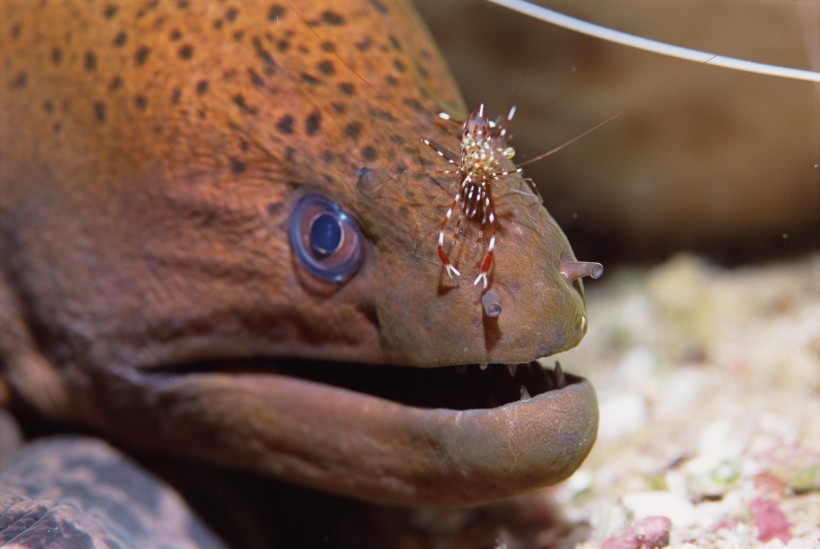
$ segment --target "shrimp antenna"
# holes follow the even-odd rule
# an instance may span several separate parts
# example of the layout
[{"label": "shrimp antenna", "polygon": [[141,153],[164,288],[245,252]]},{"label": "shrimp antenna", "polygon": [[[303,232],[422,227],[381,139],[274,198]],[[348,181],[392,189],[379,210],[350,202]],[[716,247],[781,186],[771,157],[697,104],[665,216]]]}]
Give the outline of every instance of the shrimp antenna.
[{"label": "shrimp antenna", "polygon": [[537,19],[571,30],[605,40],[667,56],[699,62],[740,71],[815,82],[820,82],[820,72],[766,64],[690,49],[626,33],[571,17],[537,5],[525,0],[486,0],[492,3]]}]

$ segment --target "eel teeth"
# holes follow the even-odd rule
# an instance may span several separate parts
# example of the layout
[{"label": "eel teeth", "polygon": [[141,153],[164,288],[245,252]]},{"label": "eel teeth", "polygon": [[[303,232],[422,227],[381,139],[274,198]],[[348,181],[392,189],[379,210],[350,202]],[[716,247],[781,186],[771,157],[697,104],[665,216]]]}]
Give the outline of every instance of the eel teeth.
[{"label": "eel teeth", "polygon": [[481,371],[483,371],[487,369],[488,365],[488,363],[483,363],[479,365]]},{"label": "eel teeth", "polygon": [[567,383],[566,378],[561,367],[560,362],[556,361],[554,369],[553,375],[557,388],[561,388],[565,387]]},{"label": "eel teeth", "polygon": [[528,391],[524,385],[520,385],[520,400],[525,400],[531,398],[531,397]]},{"label": "eel teeth", "polygon": [[516,364],[507,364],[506,367],[510,377],[514,377],[516,373],[518,365]]}]

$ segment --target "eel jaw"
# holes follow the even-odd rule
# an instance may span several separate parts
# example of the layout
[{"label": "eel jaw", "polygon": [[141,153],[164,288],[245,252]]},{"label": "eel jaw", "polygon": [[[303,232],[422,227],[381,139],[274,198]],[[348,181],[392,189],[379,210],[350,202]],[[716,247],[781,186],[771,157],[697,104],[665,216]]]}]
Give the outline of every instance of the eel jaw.
[{"label": "eel jaw", "polygon": [[[303,364],[268,372],[254,366],[201,371],[137,373],[137,378],[128,375],[129,383],[146,407],[137,414],[121,398],[124,410],[108,409],[106,418],[118,418],[115,432],[130,432],[129,441],[146,447],[211,461],[226,466],[260,472],[328,491],[372,502],[418,506],[466,506],[516,495],[561,481],[576,470],[590,450],[596,436],[598,420],[597,399],[590,384],[581,378],[543,370],[535,363],[514,368],[502,365],[476,366],[438,369],[395,368],[436,372],[430,382],[445,386],[442,392],[431,386],[431,394],[445,395],[449,391],[447,377],[464,378],[466,386],[486,376],[487,386],[503,388],[502,395],[489,394],[486,403],[454,400],[462,409],[448,408],[435,400],[404,403],[371,394],[352,389],[290,374],[305,369]],[[360,366],[334,364],[337,371]],[[558,389],[549,387],[562,379],[567,383]],[[401,380],[391,386],[411,386]],[[510,382],[496,383],[505,375]],[[512,394],[508,387],[520,387]]]}]

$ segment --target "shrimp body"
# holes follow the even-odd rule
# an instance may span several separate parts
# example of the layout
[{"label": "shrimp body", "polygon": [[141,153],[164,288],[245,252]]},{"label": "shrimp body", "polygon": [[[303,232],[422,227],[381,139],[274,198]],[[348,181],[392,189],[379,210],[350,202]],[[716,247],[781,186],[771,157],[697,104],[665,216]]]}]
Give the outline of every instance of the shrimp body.
[{"label": "shrimp body", "polygon": [[[505,165],[514,155],[514,149],[508,145],[508,126],[515,112],[515,106],[511,109],[506,119],[495,122],[488,119],[481,104],[464,122],[459,156],[455,155],[439,147],[426,139],[422,139],[423,143],[431,148],[454,167],[439,173],[458,176],[459,185],[449,208],[441,224],[438,239],[437,253],[449,277],[460,276],[460,272],[453,264],[444,248],[447,227],[456,212],[452,246],[457,245],[464,222],[476,224],[477,228],[476,244],[480,245],[486,241],[486,247],[481,262],[481,270],[473,285],[483,282],[483,288],[488,288],[488,275],[493,263],[497,221],[493,196],[494,185],[504,178],[521,172],[520,168],[506,169]],[[452,120],[447,114],[440,114],[441,119]]]}]

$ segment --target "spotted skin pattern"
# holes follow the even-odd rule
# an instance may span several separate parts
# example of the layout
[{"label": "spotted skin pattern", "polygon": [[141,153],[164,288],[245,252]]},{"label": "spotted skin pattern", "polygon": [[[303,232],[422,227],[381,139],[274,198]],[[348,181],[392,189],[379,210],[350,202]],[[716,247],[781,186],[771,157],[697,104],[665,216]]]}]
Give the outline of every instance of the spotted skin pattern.
[{"label": "spotted skin pattern", "polygon": [[[522,402],[463,413],[453,409],[416,407],[298,377],[301,361],[331,361],[337,370],[363,365],[434,367],[473,364],[527,363],[577,345],[586,329],[583,289],[571,267],[577,264],[565,236],[518,175],[492,191],[499,245],[493,252],[492,301],[503,314],[488,318],[481,305],[483,287],[453,285],[436,257],[435,236],[459,182],[453,176],[434,181],[420,155],[420,137],[457,148],[450,131],[437,122],[435,112],[466,113],[440,55],[410,8],[402,1],[305,2],[157,0],[114,2],[6,0],[0,4],[0,248],[0,406],[27,421],[31,416],[59,431],[75,426],[132,449],[275,478],[364,501],[415,506],[466,506],[512,496],[568,477],[584,459],[596,436],[597,407],[593,389],[582,379]],[[164,482],[126,463],[115,491],[67,490],[77,479],[98,480],[94,472],[128,457],[96,440],[64,439],[15,454],[11,465],[0,463],[0,536],[38,522],[103,547],[107,535],[131,547],[162,546],[145,524],[164,524],[155,534],[182,541],[195,518],[180,500],[166,499],[168,525],[143,498],[172,491]],[[287,238],[292,208],[306,193],[324,194],[354,218],[366,240],[362,268],[343,284],[317,280],[298,263]],[[88,522],[77,509],[92,517],[100,498],[134,502],[131,511]],[[482,250],[463,250],[457,261],[478,264]],[[71,456],[89,446],[99,460],[71,461]],[[44,525],[24,547],[44,547]],[[66,498],[83,502],[67,512]],[[190,534],[187,544],[208,546]]]},{"label": "spotted skin pattern", "polygon": [[3,470],[0,498],[0,545],[13,542],[19,547],[64,547],[73,549],[99,547],[152,547],[160,540],[168,547],[214,549],[223,547],[222,543],[190,510],[186,504],[164,481],[148,472],[117,449],[97,439],[71,436],[53,437],[29,444],[20,452],[12,466]]}]

